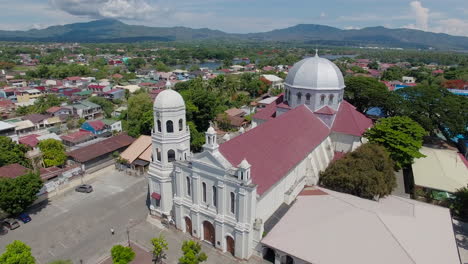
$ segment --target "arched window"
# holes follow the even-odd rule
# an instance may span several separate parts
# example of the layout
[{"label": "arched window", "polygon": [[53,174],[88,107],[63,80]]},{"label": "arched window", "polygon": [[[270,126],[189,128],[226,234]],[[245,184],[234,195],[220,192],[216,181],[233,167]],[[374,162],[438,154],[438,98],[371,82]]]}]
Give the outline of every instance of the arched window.
[{"label": "arched window", "polygon": [[329,98],[328,104],[331,105],[332,105],[334,100],[334,96],[335,95],[331,94],[330,93]]},{"label": "arched window", "polygon": [[306,95],[306,99],[305,103],[308,104],[310,104],[310,100],[311,96],[308,92]]},{"label": "arched window", "polygon": [[302,95],[299,91],[299,93],[297,93],[297,104],[300,104],[301,103],[301,99]]},{"label": "arched window", "polygon": [[176,160],[175,155],[175,151],[171,149],[172,150],[170,150],[167,152],[168,162],[171,162]]},{"label": "arched window", "polygon": [[161,152],[159,148],[156,149],[157,155],[157,160],[160,161],[161,161]]},{"label": "arched window", "polygon": [[187,160],[187,153],[185,151],[184,155],[184,159]]},{"label": "arched window", "polygon": [[183,119],[179,119],[179,131],[182,131],[183,129]]},{"label": "arched window", "polygon": [[186,177],[186,185],[187,195],[190,196],[191,196],[191,182],[189,177]]},{"label": "arched window", "polygon": [[158,132],[161,132],[161,121],[159,120],[157,120],[157,126]]},{"label": "arched window", "polygon": [[324,105],[325,101],[325,97],[326,97],[323,93],[320,98],[320,105]]},{"label": "arched window", "polygon": [[230,212],[234,214],[235,212],[235,196],[234,192],[231,192],[230,195]]},{"label": "arched window", "polygon": [[170,120],[169,119],[166,123],[166,132],[169,133],[173,133],[174,131],[173,126],[173,122]]},{"label": "arched window", "polygon": [[213,198],[212,196],[213,202],[213,204],[216,208],[217,204],[217,189],[214,185],[212,188],[212,192]]},{"label": "arched window", "polygon": [[207,203],[206,202],[207,200],[206,191],[206,183],[203,182],[202,185],[202,196],[203,202]]}]

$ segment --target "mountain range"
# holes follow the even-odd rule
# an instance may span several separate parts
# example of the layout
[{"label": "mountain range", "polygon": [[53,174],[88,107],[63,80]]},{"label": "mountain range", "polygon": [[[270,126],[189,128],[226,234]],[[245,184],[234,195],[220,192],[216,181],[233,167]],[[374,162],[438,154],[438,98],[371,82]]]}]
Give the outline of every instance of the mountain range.
[{"label": "mountain range", "polygon": [[435,33],[403,28],[391,29],[380,26],[346,30],[328,26],[311,24],[301,24],[287,28],[258,33],[236,34],[206,28],[196,29],[185,27],[152,27],[137,25],[129,25],[114,19],[104,19],[88,22],[54,26],[43,29],[33,29],[25,31],[0,31],[0,41],[33,42],[71,42],[92,43],[109,42],[170,41],[217,40],[230,40],[288,42],[296,42],[300,43],[345,46],[378,46],[408,48],[433,48],[447,50],[468,50],[468,37],[456,36],[440,33]]}]

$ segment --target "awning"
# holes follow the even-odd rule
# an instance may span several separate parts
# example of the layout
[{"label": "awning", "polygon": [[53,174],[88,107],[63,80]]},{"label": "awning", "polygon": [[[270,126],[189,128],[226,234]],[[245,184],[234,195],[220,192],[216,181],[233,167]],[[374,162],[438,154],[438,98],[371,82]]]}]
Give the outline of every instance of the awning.
[{"label": "awning", "polygon": [[158,200],[162,199],[161,198],[161,195],[155,192],[154,191],[151,195],[152,198]]}]

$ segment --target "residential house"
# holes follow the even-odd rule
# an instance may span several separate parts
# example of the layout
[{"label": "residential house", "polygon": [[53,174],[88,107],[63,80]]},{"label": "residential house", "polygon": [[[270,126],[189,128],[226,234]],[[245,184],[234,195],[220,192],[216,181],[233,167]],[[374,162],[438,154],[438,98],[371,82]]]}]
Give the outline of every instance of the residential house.
[{"label": "residential house", "polygon": [[0,121],[0,136],[11,136],[16,134],[15,131],[15,126],[11,124],[6,122]]},{"label": "residential house", "polygon": [[2,99],[4,100],[0,100],[0,118],[4,119],[8,118],[11,114],[15,112],[16,107],[14,103],[11,100],[7,99]]},{"label": "residential house", "polygon": [[147,167],[151,161],[152,151],[152,141],[150,136],[142,135],[134,141],[126,150],[121,153],[120,158],[124,160],[131,169],[135,169],[137,170],[144,171]]},{"label": "residential house", "polygon": [[40,90],[36,89],[28,89],[24,90],[18,90],[16,91],[17,103],[27,105],[34,103],[34,101],[38,98],[42,96],[42,94]]},{"label": "residential house", "polygon": [[95,137],[92,132],[85,130],[79,130],[79,131],[65,135],[61,136],[62,142],[67,146],[71,147],[85,142],[94,139]]},{"label": "residential house", "polygon": [[102,110],[100,106],[89,101],[85,100],[78,103],[72,105],[73,113],[77,115],[81,118],[90,119],[94,119],[102,114]]},{"label": "residential house", "polygon": [[416,83],[416,79],[413,77],[407,76],[403,76],[402,79],[403,83],[408,84]]},{"label": "residential house", "polygon": [[0,167],[0,178],[8,178],[13,179],[26,174],[31,170],[17,163],[14,164],[6,165],[7,166]]},{"label": "residential house", "polygon": [[100,93],[104,93],[111,90],[112,88],[111,86],[107,86],[94,84],[90,84],[89,86],[88,84],[88,90],[91,90],[92,92],[100,94]]},{"label": "residential house", "polygon": [[113,89],[103,93],[103,95],[105,98],[110,100],[121,99],[125,97],[125,90],[123,89]]},{"label": "residential house", "polygon": [[284,80],[281,78],[275,75],[269,74],[263,74],[262,76],[261,74],[260,80],[269,85],[271,89],[283,89],[284,87]]},{"label": "residential house", "polygon": [[99,135],[103,134],[108,131],[104,122],[100,120],[91,120],[93,121],[88,121],[83,123],[81,127],[82,130],[86,130],[94,134],[95,135]]},{"label": "residential house", "polygon": [[227,118],[230,124],[231,129],[232,128],[236,128],[237,129],[246,125],[248,121],[244,118],[245,114],[243,110],[235,108],[231,108],[218,115],[216,119],[219,126],[219,122],[225,122],[224,118]]},{"label": "residential house", "polygon": [[105,124],[108,131],[113,132],[122,132],[122,123],[120,120],[106,119],[102,119],[101,121]]},{"label": "residential house", "polygon": [[34,124],[35,128],[35,129],[39,129],[47,127],[46,126],[46,122],[45,122],[49,117],[49,116],[41,114],[28,114],[30,115],[23,116],[22,119],[31,121]]},{"label": "residential house", "polygon": [[122,113],[123,112],[127,110],[128,108],[125,106],[121,106],[119,107],[112,112],[112,116],[115,117],[119,117]]},{"label": "residential house", "polygon": [[55,117],[56,116],[67,115],[71,115],[73,111],[72,110],[72,109],[65,107],[55,106],[46,110],[47,113]]},{"label": "residential house", "polygon": [[135,139],[125,134],[119,134],[121,135],[114,136],[99,142],[74,150],[67,153],[67,155],[72,163],[80,165],[83,170],[92,168],[98,166],[104,166],[112,161],[114,152],[121,152],[127,148]]}]

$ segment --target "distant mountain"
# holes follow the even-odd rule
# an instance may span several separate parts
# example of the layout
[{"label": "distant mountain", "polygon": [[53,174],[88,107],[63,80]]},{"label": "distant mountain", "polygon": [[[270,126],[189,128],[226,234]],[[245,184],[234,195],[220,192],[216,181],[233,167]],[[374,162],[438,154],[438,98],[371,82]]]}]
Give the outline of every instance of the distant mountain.
[{"label": "distant mountain", "polygon": [[53,26],[40,30],[34,29],[26,31],[0,31],[0,41],[70,42],[126,42],[149,41],[180,41],[203,40],[237,40],[260,41],[293,42],[347,46],[370,46],[375,45],[391,47],[414,48],[427,48],[431,47],[441,49],[468,50],[468,37],[454,36],[409,29],[390,29],[383,27],[371,27],[355,30],[344,30],[328,26],[309,24],[301,24],[291,27],[259,33],[239,34],[233,34],[205,28],[201,29],[195,29],[184,27],[152,27],[136,25],[129,25],[113,19],[105,19],[82,23],[77,23],[60,26]]}]

